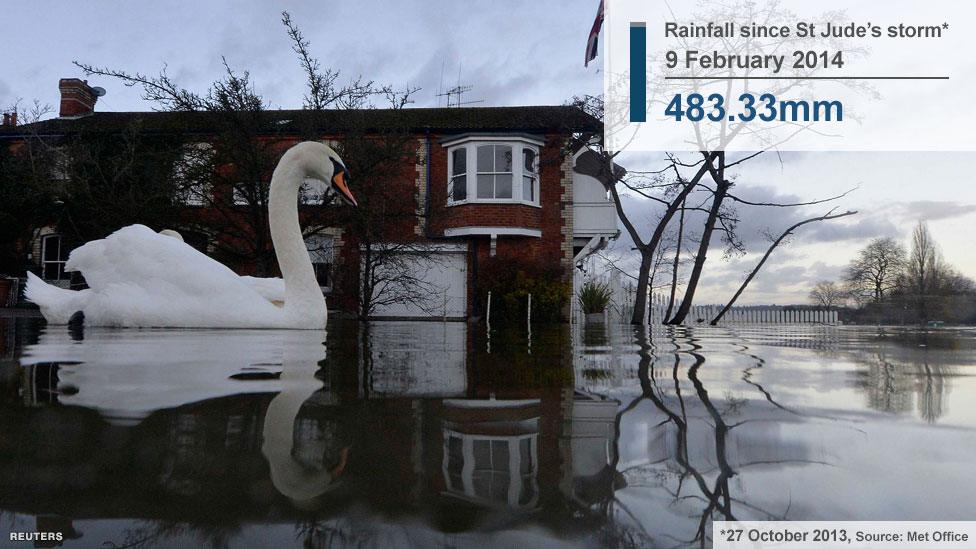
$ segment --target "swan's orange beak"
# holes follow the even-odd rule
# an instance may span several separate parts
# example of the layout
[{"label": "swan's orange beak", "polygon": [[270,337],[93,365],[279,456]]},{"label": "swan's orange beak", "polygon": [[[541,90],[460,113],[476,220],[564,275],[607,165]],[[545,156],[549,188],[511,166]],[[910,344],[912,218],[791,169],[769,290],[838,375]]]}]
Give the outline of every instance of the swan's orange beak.
[{"label": "swan's orange beak", "polygon": [[354,206],[358,206],[358,203],[348,187],[348,171],[344,169],[336,171],[332,178],[332,183],[346,202]]}]

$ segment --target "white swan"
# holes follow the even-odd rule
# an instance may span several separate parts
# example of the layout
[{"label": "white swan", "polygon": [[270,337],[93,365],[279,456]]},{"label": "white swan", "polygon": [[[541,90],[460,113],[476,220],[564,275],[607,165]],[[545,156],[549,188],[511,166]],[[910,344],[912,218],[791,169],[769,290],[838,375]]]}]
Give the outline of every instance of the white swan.
[{"label": "white swan", "polygon": [[[266,299],[277,305],[283,304],[285,297],[285,286],[284,281],[280,278],[263,278],[248,276],[240,276],[243,281]],[[171,229],[164,229],[158,232],[161,235],[168,236],[185,243],[184,237],[178,231]]]},{"label": "white swan", "polygon": [[304,178],[313,178],[331,182],[333,190],[349,204],[357,204],[347,185],[348,173],[338,155],[325,144],[304,141],[284,153],[273,174],[269,194],[269,222],[271,235],[285,287],[283,306],[278,306],[232,270],[168,234],[157,233],[142,225],[124,227],[105,238],[87,243],[72,252],[65,266],[68,271],[81,271],[90,289],[75,291],[53,287],[29,272],[25,297],[39,306],[46,321],[55,324],[64,324],[77,312],[82,311],[86,325],[136,327],[197,327],[321,329],[326,326],[327,310],[303,237],[298,216],[298,193]]}]

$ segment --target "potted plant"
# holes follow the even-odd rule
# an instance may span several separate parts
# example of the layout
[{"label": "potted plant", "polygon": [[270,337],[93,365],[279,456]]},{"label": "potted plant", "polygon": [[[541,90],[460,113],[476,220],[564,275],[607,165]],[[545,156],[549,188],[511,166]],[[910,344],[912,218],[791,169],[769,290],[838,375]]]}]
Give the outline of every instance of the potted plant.
[{"label": "potted plant", "polygon": [[584,283],[578,295],[579,302],[587,323],[604,322],[604,313],[612,297],[612,293],[607,284],[600,283],[592,280]]}]

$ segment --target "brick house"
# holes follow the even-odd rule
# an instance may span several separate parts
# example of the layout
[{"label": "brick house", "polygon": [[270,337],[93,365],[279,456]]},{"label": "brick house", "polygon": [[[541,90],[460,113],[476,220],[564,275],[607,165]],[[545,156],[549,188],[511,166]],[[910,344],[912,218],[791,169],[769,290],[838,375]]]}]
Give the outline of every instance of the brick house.
[{"label": "brick house", "polygon": [[[562,269],[565,282],[573,280],[573,265],[618,234],[615,211],[602,183],[579,167],[591,152],[587,148],[569,149],[572,134],[600,132],[600,122],[572,106],[530,106],[516,107],[381,109],[346,111],[268,110],[266,138],[282,150],[309,136],[327,142],[339,142],[354,126],[381,135],[387,130],[406,131],[417,148],[396,179],[398,199],[410,204],[416,215],[385,230],[391,241],[409,240],[428,249],[438,260],[423,274],[442,291],[424,306],[400,303],[381,306],[373,312],[374,317],[464,319],[481,315],[479,265],[488,261],[531,260]],[[214,112],[96,112],[94,106],[103,91],[77,79],[61,79],[60,117],[26,126],[9,123],[0,128],[0,141],[15,148],[28,134],[52,137],[120,133],[135,122],[143,132],[157,136],[175,132],[191,136],[195,144],[206,144],[215,131]],[[326,227],[309,238],[309,249],[332,310],[356,311],[361,244],[337,208],[320,203],[302,208],[304,219],[312,216]],[[52,225],[39,229],[27,246],[30,268],[49,281],[67,285],[63,264],[71,248]],[[213,251],[215,240],[228,237],[217,231],[194,232],[178,226],[187,243],[205,252]],[[204,201],[183,198],[186,219],[199,221],[211,215]],[[238,196],[226,189],[209,189],[235,204]],[[251,274],[250,264],[229,264],[241,274]],[[356,194],[356,173],[351,188]]]}]

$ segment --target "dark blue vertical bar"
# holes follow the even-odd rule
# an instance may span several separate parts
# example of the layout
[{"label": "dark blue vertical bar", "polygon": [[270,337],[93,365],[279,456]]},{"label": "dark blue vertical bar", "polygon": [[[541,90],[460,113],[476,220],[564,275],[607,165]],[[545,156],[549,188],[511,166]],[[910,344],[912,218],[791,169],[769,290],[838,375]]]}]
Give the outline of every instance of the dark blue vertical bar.
[{"label": "dark blue vertical bar", "polygon": [[646,24],[642,22],[631,22],[630,31],[630,122],[646,122],[646,90],[647,86],[646,57],[647,44],[646,39]]}]

